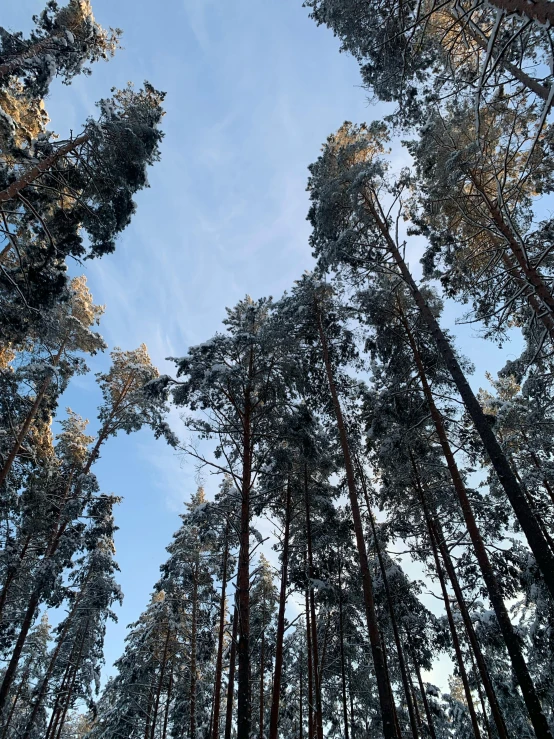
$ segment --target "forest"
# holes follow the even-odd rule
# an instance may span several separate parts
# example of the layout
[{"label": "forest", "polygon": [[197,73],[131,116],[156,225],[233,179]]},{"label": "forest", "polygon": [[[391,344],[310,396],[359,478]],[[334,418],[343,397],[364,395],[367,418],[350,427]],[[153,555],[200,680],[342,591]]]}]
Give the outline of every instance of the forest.
[{"label": "forest", "polygon": [[[60,79],[69,100],[72,81],[120,52],[122,30],[101,27],[88,0],[46,1],[29,34],[0,26],[0,739],[534,739],[554,738],[554,225],[550,197],[554,189],[554,2],[533,0],[304,0],[305,13],[358,63],[366,99],[389,103],[391,114],[379,120],[345,123],[324,141],[306,176],[313,265],[278,298],[249,296],[228,309],[221,329],[171,360],[173,373],[160,374],[143,343],[135,349],[110,348],[99,332],[104,306],[96,305],[85,275],[89,260],[110,259],[162,154],[165,94],[147,82],[111,90],[76,131],[50,131],[46,106],[51,85]],[[128,632],[112,673],[105,679],[105,634],[123,596],[114,542],[120,498],[99,483],[94,466],[115,437],[146,430],[205,476],[216,476],[217,494],[190,489],[150,598]],[[496,350],[513,343],[519,347],[485,389],[472,379],[474,356],[464,356],[443,317],[450,307]],[[94,377],[103,400],[93,425],[65,405],[64,392],[90,373],[88,358],[108,351],[111,366]],[[439,687],[429,677],[439,661],[447,677]],[[397,167],[393,148],[401,147],[410,166]]]}]

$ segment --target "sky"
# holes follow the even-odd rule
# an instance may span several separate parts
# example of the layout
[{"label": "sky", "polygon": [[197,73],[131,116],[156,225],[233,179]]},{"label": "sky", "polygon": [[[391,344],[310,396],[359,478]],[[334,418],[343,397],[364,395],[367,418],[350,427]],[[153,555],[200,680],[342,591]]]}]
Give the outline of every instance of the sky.
[{"label": "sky", "polygon": [[[96,303],[107,305],[100,329],[110,348],[134,349],[144,341],[161,372],[173,373],[173,366],[166,358],[185,354],[189,346],[203,342],[220,329],[225,310],[247,295],[279,297],[313,263],[309,249],[307,166],[317,158],[321,143],[346,120],[358,123],[381,118],[391,109],[368,101],[354,59],[339,53],[339,42],[326,27],[317,27],[300,0],[158,0],[91,0],[96,18],[102,26],[123,28],[122,48],[110,62],[94,64],[91,77],[81,76],[68,87],[55,82],[45,105],[52,119],[49,126],[63,137],[78,132],[87,116],[95,114],[95,102],[131,80],[139,87],[145,79],[167,93],[161,161],[149,172],[150,187],[137,196],[138,209],[130,226],[119,240],[115,254],[71,268],[75,274],[85,273]],[[117,609],[118,624],[109,624],[106,639],[106,675],[122,651],[126,625],[138,618],[158,577],[167,544],[179,524],[178,514],[198,483],[194,462],[180,457],[147,430],[110,440],[95,468],[102,490],[124,497],[116,513],[116,545],[124,603]],[[500,351],[478,339],[471,327],[455,328],[462,348],[476,363],[474,387],[485,386],[484,370],[497,370],[518,347]],[[96,409],[101,397],[92,375],[75,379],[61,402],[91,421],[89,432],[97,431]],[[29,30],[33,14],[43,9],[46,0],[3,0],[0,23],[11,30]],[[93,373],[107,369],[110,358],[105,354],[88,362]],[[404,153],[394,149],[393,166],[405,163]],[[177,434],[183,431],[177,412],[170,417]],[[209,494],[217,484],[207,474],[203,480]],[[452,326],[456,312],[447,307],[445,323]],[[409,260],[417,268],[417,253]]]}]

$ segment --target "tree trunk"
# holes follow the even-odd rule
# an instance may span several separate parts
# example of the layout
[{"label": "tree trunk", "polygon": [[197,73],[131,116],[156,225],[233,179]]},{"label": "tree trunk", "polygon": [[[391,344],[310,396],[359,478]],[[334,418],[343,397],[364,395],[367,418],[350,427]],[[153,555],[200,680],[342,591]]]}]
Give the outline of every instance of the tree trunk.
[{"label": "tree trunk", "polygon": [[83,631],[83,635],[81,640],[78,654],[73,667],[71,680],[64,703],[63,710],[60,717],[56,739],[60,739],[63,729],[68,711],[70,707],[78,675],[88,628],[88,623]]},{"label": "tree trunk", "polygon": [[[52,375],[48,375],[42,382],[40,388],[20,430],[4,464],[0,472],[0,486],[5,481],[8,475],[32,423],[40,407],[52,380]],[[65,338],[52,361],[52,366],[57,367],[64,351],[67,340]]]},{"label": "tree trunk", "polygon": [[259,739],[264,739],[264,686],[265,656],[265,624],[263,624],[261,639],[260,668],[260,681],[259,704]]},{"label": "tree trunk", "polygon": [[320,310],[316,303],[316,312],[323,358],[337,423],[344,462],[357,545],[363,588],[366,621],[370,639],[375,672],[378,689],[384,735],[385,739],[397,739],[397,734],[394,722],[394,701],[388,686],[389,682],[382,649],[374,601],[372,580],[369,566],[361,516],[357,497],[354,470],[351,458],[347,434],[335,385],[328,348],[326,336],[324,331]]},{"label": "tree trunk", "polygon": [[308,587],[310,610],[311,638],[311,645],[313,665],[313,685],[315,696],[315,705],[316,735],[317,739],[323,739],[322,709],[321,700],[321,694],[318,677],[319,671],[319,663],[317,629],[317,622],[315,608],[315,599],[312,581],[314,574],[311,532],[311,525],[310,502],[307,463],[304,466],[304,482],[306,525],[306,531],[308,567]]},{"label": "tree trunk", "polygon": [[283,645],[285,625],[285,617],[287,586],[289,550],[289,545],[291,510],[291,487],[289,478],[287,482],[285,509],[285,524],[282,557],[281,579],[275,653],[275,665],[272,692],[272,701],[270,719],[269,739],[278,739],[278,726],[281,683],[283,659]]},{"label": "tree trunk", "polygon": [[168,620],[166,636],[164,643],[164,647],[162,656],[162,660],[160,668],[160,675],[155,699],[151,731],[151,739],[155,739],[158,710],[159,711],[160,698],[163,686],[167,661],[167,654],[171,631],[170,629],[169,620]]},{"label": "tree trunk", "polygon": [[0,618],[6,603],[7,596],[10,586],[22,565],[29,546],[32,540],[32,534],[29,534],[26,538],[19,557],[19,561],[17,567],[11,567],[8,572],[0,595]]},{"label": "tree trunk", "polygon": [[198,571],[199,565],[197,561],[195,568],[193,579],[192,608],[191,644],[190,681],[190,739],[196,739],[196,730],[197,722],[196,709],[197,687],[197,632],[198,610]]},{"label": "tree trunk", "polygon": [[425,504],[424,493],[418,476],[414,482],[415,482],[425,515],[429,539],[431,546],[435,567],[439,580],[446,612],[459,670],[463,685],[467,705],[470,716],[474,734],[477,739],[481,739],[481,733],[477,717],[466,671],[460,644],[452,612],[449,595],[447,589],[443,570],[440,562],[433,530],[430,521]]},{"label": "tree trunk", "polygon": [[[75,613],[82,597],[83,589],[82,589],[76,599],[71,611],[68,615],[64,628],[61,633],[55,648],[50,659],[46,672],[42,680],[39,691],[22,737],[22,739],[29,739],[36,718],[39,710],[46,695],[50,679],[53,673],[59,654],[64,643]],[[85,634],[88,627],[88,620],[85,626]]]},{"label": "tree trunk", "polygon": [[0,192],[0,203],[8,201],[14,198],[26,187],[33,183],[39,177],[53,167],[60,158],[74,151],[81,145],[89,141],[90,135],[87,133],[76,138],[59,147],[53,154],[46,158],[26,172],[20,179],[14,182],[7,188]]},{"label": "tree trunk", "polygon": [[299,739],[303,739],[303,655],[301,650],[298,665],[299,663],[299,671]]},{"label": "tree trunk", "polygon": [[65,700],[69,691],[70,684],[72,683],[73,671],[73,665],[72,661],[75,645],[74,645],[64,673],[62,681],[60,686],[56,693],[56,698],[47,730],[45,739],[54,739],[57,733],[59,724],[61,717],[64,712]]},{"label": "tree trunk", "polygon": [[554,25],[554,3],[543,0],[534,0],[532,3],[525,0],[489,0],[491,5],[512,15],[512,13],[524,16],[545,26],[550,27]]},{"label": "tree trunk", "polygon": [[365,474],[358,458],[357,463],[359,475],[366,504],[380,569],[384,585],[388,608],[391,621],[396,648],[398,656],[400,670],[409,716],[411,731],[414,739],[418,739],[418,733],[416,719],[404,656],[404,652],[400,637],[399,631],[387,574],[382,555],[380,544],[378,538],[367,489]]},{"label": "tree trunk", "polygon": [[305,594],[306,627],[307,647],[308,687],[308,739],[313,739],[314,735],[313,708],[313,666],[312,643],[311,633],[310,614],[309,587],[307,587]]},{"label": "tree trunk", "polygon": [[243,453],[239,560],[237,580],[238,600],[238,662],[237,731],[238,737],[250,738],[251,724],[250,663],[250,582],[249,566],[250,550],[249,530],[250,524],[250,494],[252,467],[252,449],[251,406],[249,392],[245,391],[245,406],[243,422]]},{"label": "tree trunk", "polygon": [[[549,96],[549,89],[535,79],[531,77],[520,68],[497,54],[495,54],[493,49],[492,55],[494,59],[501,67],[514,76],[517,80],[544,100],[548,102]],[[480,47],[483,51],[488,52],[489,39],[483,32],[473,21],[464,14],[459,16],[456,14],[460,11],[453,7],[449,12],[452,18],[459,26],[462,32],[468,34]]]},{"label": "tree trunk", "polygon": [[[375,221],[403,278],[409,289],[447,367],[484,446],[500,482],[506,493],[551,594],[554,599],[554,557],[529,506],[506,457],[490,425],[461,368],[453,350],[434,315],[414,280],[399,250],[391,236],[385,221],[381,216],[371,198],[366,198],[365,202]],[[538,725],[546,728],[546,719],[540,719]]]},{"label": "tree trunk", "polygon": [[223,648],[225,624],[225,604],[228,562],[229,546],[228,540],[229,536],[229,521],[227,518],[224,536],[224,543],[222,583],[220,602],[219,629],[218,638],[218,646],[214,689],[212,739],[218,739],[219,733],[219,721],[221,698],[222,666],[223,662]]},{"label": "tree trunk", "polygon": [[537,292],[533,289],[528,289],[531,287],[526,279],[522,275],[512,257],[508,254],[506,250],[502,250],[502,259],[507,270],[520,289],[524,290],[523,294],[535,316],[543,325],[551,340],[554,341],[554,316],[550,308],[545,310],[545,305],[541,301]]},{"label": "tree trunk", "polygon": [[428,517],[444,563],[456,597],[464,623],[469,641],[475,657],[479,673],[491,710],[498,734],[500,739],[509,739],[509,736],[481,648],[479,644],[454,566],[444,538],[443,532],[437,517],[432,517],[426,512]]},{"label": "tree trunk", "polygon": [[166,739],[167,735],[167,731],[169,715],[170,704],[172,695],[173,681],[173,677],[174,669],[172,664],[169,680],[166,698],[166,703],[164,713],[164,718],[162,735],[162,739]]},{"label": "tree trunk", "polygon": [[231,739],[232,729],[233,703],[234,693],[235,668],[236,656],[237,651],[236,647],[238,632],[238,608],[236,603],[234,609],[232,636],[230,654],[229,673],[227,695],[226,712],[225,739]]},{"label": "tree trunk", "polygon": [[8,716],[4,725],[2,735],[2,739],[7,739],[9,729],[14,712],[23,688],[29,677],[31,665],[30,665],[25,669],[20,681],[13,700],[10,709]]},{"label": "tree trunk", "polygon": [[412,655],[412,659],[418,680],[421,695],[428,726],[429,734],[432,739],[437,739],[432,716],[421,674],[418,662],[414,655]]},{"label": "tree trunk", "polygon": [[342,565],[342,559],[339,562],[338,580],[339,586],[339,626],[340,648],[341,669],[342,687],[343,718],[344,720],[344,733],[345,739],[349,739],[348,716],[347,702],[346,679],[345,654],[344,649],[344,634],[343,611],[343,598],[341,577]]},{"label": "tree trunk", "polygon": [[19,69],[24,65],[26,61],[38,55],[48,48],[49,45],[56,41],[56,36],[49,36],[33,44],[16,56],[4,63],[0,64],[0,79],[16,74],[17,74]]},{"label": "tree trunk", "polygon": [[[413,335],[402,312],[403,321],[416,363],[422,387],[440,443],[462,511],[463,515],[493,608],[499,623],[500,628],[532,722],[538,738],[553,739],[536,692],[516,635],[504,603],[501,589],[495,576],[468,497],[467,492],[450,446],[442,417],[435,404],[431,389],[428,383],[422,360]],[[410,455],[416,476],[415,462],[410,450]]]}]

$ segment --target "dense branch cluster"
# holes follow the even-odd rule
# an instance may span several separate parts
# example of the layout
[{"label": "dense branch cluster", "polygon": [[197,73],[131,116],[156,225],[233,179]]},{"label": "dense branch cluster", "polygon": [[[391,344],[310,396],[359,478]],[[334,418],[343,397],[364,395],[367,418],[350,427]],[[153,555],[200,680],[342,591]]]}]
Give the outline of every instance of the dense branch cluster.
[{"label": "dense branch cluster", "polygon": [[[158,376],[143,345],[134,351],[112,350],[112,368],[97,378],[103,396],[97,436],[87,436],[86,422],[70,409],[59,417],[61,432],[53,439],[50,429],[60,395],[75,374],[85,372],[84,356],[106,349],[95,328],[102,314],[82,277],[68,278],[67,260],[108,254],[134,211],[133,194],[146,185],[146,168],[159,157],[162,94],[152,88],[116,90],[76,138],[53,140],[41,100],[54,74],[69,83],[84,63],[111,56],[120,32],[106,32],[95,22],[88,2],[73,0],[62,10],[50,1],[30,38],[3,32],[0,38],[0,367],[2,552],[0,558],[0,736],[9,739],[223,739],[322,739],[328,737],[391,739],[552,739],[554,732],[554,227],[546,205],[554,185],[553,134],[550,113],[554,97],[552,3],[511,0],[305,0],[315,22],[328,25],[358,62],[370,95],[395,106],[387,120],[344,125],[328,138],[308,173],[314,264],[279,300],[245,298],[228,311],[223,330],[175,360],[175,375]],[[130,629],[114,675],[99,689],[105,627],[120,596],[113,556],[114,497],[102,493],[92,470],[105,443],[121,430],[130,433],[147,424],[206,474],[218,477],[217,493],[210,498],[201,486],[189,499],[148,605]],[[462,356],[442,314],[455,305],[493,347],[520,333],[525,348],[478,392],[470,382],[472,356]],[[164,418],[170,401],[182,414],[186,432],[171,431]],[[406,168],[394,171],[389,147],[402,135]],[[422,276],[409,267],[423,246]],[[46,610],[64,610],[52,629]]]}]

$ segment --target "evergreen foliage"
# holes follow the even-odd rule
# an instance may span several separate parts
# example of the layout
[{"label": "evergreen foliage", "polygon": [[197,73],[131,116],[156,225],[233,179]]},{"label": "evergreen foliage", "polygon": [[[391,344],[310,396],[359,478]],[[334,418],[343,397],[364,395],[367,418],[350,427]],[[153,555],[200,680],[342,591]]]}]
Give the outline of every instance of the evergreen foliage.
[{"label": "evergreen foliage", "polygon": [[[329,26],[357,61],[370,94],[397,106],[387,120],[343,125],[328,137],[308,174],[314,265],[280,299],[246,297],[228,310],[223,329],[174,360],[175,374],[159,376],[144,344],[134,350],[112,348],[110,368],[96,376],[101,399],[96,436],[89,435],[86,421],[73,411],[59,412],[61,394],[75,376],[89,371],[84,358],[108,348],[96,329],[105,308],[96,305],[83,277],[69,277],[68,260],[106,256],[135,211],[134,195],[147,185],[147,168],[159,159],[163,95],[150,85],[113,91],[75,137],[57,141],[49,130],[43,101],[54,75],[69,83],[85,66],[116,52],[120,30],[106,31],[95,22],[89,0],[72,0],[63,8],[49,1],[29,37],[0,31],[0,658],[0,734],[2,739],[252,739],[359,739],[481,739],[552,738],[554,731],[554,606],[553,225],[543,201],[552,191],[552,4],[514,0],[421,2],[388,0],[305,0],[314,21]],[[201,486],[189,495],[149,602],[129,629],[115,673],[99,691],[105,629],[120,599],[114,545],[116,496],[103,493],[93,469],[106,444],[146,426],[220,484],[213,498]],[[519,330],[525,350],[476,393],[469,382],[473,357],[458,352],[455,333],[441,328],[444,310],[458,302],[488,341],[500,344]],[[413,167],[395,171],[389,147],[401,134]],[[170,403],[183,414],[184,434],[165,421]],[[438,687],[429,680],[439,661],[449,676]],[[423,251],[421,280],[409,257]]]}]

